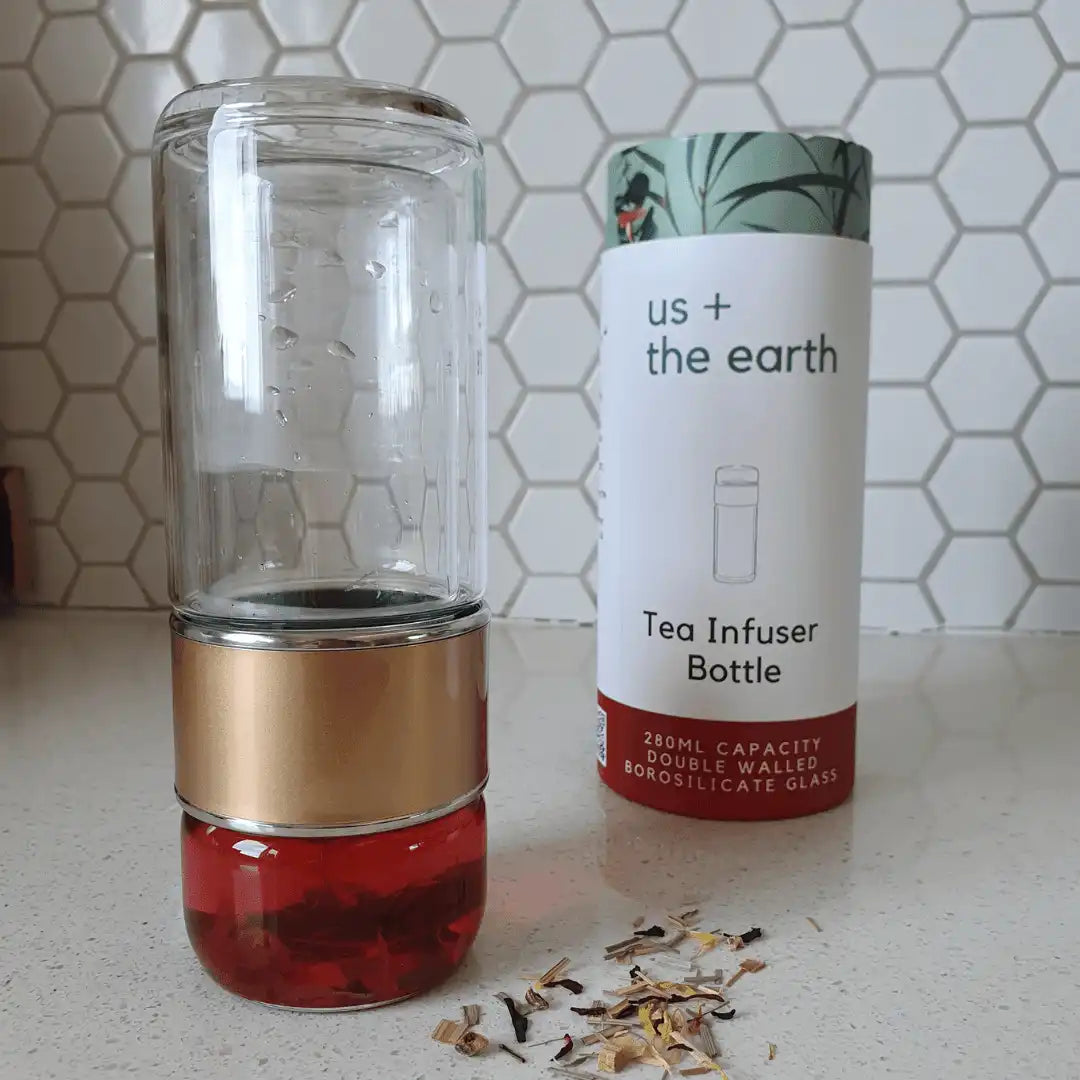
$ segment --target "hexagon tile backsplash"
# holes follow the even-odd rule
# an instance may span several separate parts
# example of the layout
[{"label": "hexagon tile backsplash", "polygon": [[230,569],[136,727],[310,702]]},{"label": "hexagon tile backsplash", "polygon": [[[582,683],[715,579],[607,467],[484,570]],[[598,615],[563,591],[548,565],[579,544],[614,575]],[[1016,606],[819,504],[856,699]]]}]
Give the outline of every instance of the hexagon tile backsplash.
[{"label": "hexagon tile backsplash", "polygon": [[489,164],[491,604],[506,616],[587,621],[594,617],[598,270],[607,154],[617,145],[666,132],[747,128],[846,131],[875,151],[875,292],[862,619],[867,626],[909,630],[940,626],[1080,631],[1080,79],[1080,0],[2,0],[0,15],[0,460],[26,467],[39,563],[38,602],[91,608],[161,606],[165,595],[148,151],[154,118],[169,98],[190,83],[265,73],[346,74],[426,86],[460,103],[485,138]]}]

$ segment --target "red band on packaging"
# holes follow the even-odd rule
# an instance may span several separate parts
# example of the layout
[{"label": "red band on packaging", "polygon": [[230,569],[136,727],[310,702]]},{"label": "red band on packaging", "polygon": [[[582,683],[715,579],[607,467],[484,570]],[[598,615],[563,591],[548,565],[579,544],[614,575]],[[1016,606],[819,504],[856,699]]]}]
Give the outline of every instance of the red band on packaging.
[{"label": "red band on packaging", "polygon": [[677,814],[719,820],[754,820],[788,818],[819,812],[838,805],[848,797],[854,784],[856,725],[856,705],[828,715],[787,721],[754,722],[714,721],[652,713],[621,704],[600,693],[598,697],[601,718],[599,775],[616,793],[641,804]]}]

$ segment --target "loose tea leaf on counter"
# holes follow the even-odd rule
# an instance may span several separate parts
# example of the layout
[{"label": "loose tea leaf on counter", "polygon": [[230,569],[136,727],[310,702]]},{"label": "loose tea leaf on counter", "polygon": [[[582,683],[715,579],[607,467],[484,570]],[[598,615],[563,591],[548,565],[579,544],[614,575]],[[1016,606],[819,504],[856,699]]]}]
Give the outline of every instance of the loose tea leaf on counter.
[{"label": "loose tea leaf on counter", "polygon": [[658,925],[654,925],[644,929],[635,930],[635,936],[640,938],[645,937],[663,938],[666,934],[664,928]]},{"label": "loose tea leaf on counter", "polygon": [[567,1057],[574,1047],[574,1041],[568,1033],[563,1036],[563,1046],[557,1052],[552,1059],[554,1061],[559,1061]]},{"label": "loose tea leaf on counter", "polygon": [[462,1006],[464,1023],[468,1027],[474,1027],[479,1021],[481,1013],[480,1006],[476,1004]]},{"label": "loose tea leaf on counter", "polygon": [[498,1049],[508,1054],[524,1065],[527,1063],[527,1059],[509,1046],[503,1043],[498,1043]]},{"label": "loose tea leaf on counter", "polygon": [[759,927],[753,927],[748,931],[743,933],[739,936],[744,944],[749,944],[763,937],[763,930]]},{"label": "loose tea leaf on counter", "polygon": [[549,1001],[540,994],[531,986],[526,990],[525,1001],[532,1011],[547,1010],[550,1006]]},{"label": "loose tea leaf on counter", "polygon": [[580,1016],[589,1017],[604,1016],[607,1012],[607,1007],[601,1004],[600,1006],[595,1005],[588,1007],[571,1007],[570,1011]]},{"label": "loose tea leaf on counter", "polygon": [[741,963],[739,968],[728,980],[724,985],[729,988],[741,979],[744,974],[749,973],[755,973],[763,970],[766,966],[765,962],[754,958],[747,958]]},{"label": "loose tea leaf on counter", "polygon": [[519,1009],[516,1003],[511,996],[502,992],[494,996],[505,1004],[509,1013],[514,1030],[516,1041],[523,1044],[526,1040],[528,1025],[528,1018]]},{"label": "loose tea leaf on counter", "polygon": [[736,1014],[735,1008],[731,1008],[723,1012],[719,1009],[714,1010],[707,1015],[716,1017],[721,1020],[730,1020],[734,1018]]},{"label": "loose tea leaf on counter", "polygon": [[564,957],[542,975],[535,979],[533,983],[533,988],[539,992],[546,987],[554,985],[563,975],[571,962],[569,957]]},{"label": "loose tea leaf on counter", "polygon": [[555,981],[549,985],[561,987],[576,995],[581,994],[584,989],[584,985],[573,979],[567,978],[563,978]]},{"label": "loose tea leaf on counter", "polygon": [[465,1021],[454,1021],[442,1019],[432,1033],[431,1038],[436,1041],[449,1045],[456,1045],[468,1031]]},{"label": "loose tea leaf on counter", "polygon": [[467,1031],[454,1045],[456,1050],[463,1055],[471,1057],[476,1056],[484,1052],[489,1045],[489,1040],[479,1032],[473,1031]]},{"label": "loose tea leaf on counter", "polygon": [[818,933],[822,933],[823,929],[819,923],[815,919],[811,917],[806,917],[807,921]]},{"label": "loose tea leaf on counter", "polygon": [[771,1061],[775,1060],[776,1056],[777,1048],[776,1044],[769,1042],[768,1045],[768,1056],[767,1060]]}]

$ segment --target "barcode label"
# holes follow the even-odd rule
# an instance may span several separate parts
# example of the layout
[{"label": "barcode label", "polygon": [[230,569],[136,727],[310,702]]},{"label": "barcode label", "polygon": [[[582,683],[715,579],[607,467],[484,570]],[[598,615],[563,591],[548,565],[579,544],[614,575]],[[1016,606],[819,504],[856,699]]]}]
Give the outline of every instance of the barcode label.
[{"label": "barcode label", "polygon": [[603,708],[598,706],[597,711],[596,733],[597,753],[597,759],[602,766],[606,767],[607,763],[607,716],[606,712]]}]

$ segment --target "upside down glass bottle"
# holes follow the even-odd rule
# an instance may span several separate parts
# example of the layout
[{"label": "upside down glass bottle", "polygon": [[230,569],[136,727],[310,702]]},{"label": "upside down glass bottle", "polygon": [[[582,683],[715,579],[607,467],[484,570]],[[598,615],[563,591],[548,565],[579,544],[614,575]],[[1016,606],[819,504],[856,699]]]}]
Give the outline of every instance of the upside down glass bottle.
[{"label": "upside down glass bottle", "polygon": [[461,962],[478,930],[485,897],[486,664],[483,184],[481,148],[463,116],[444,100],[405,88],[317,79],[269,80],[195,88],[169,104],[156,129],[154,171],[172,628],[176,789],[182,808],[183,899],[189,936],[201,963],[223,987],[265,1004],[300,1009],[354,1009],[401,999],[437,985]]}]

